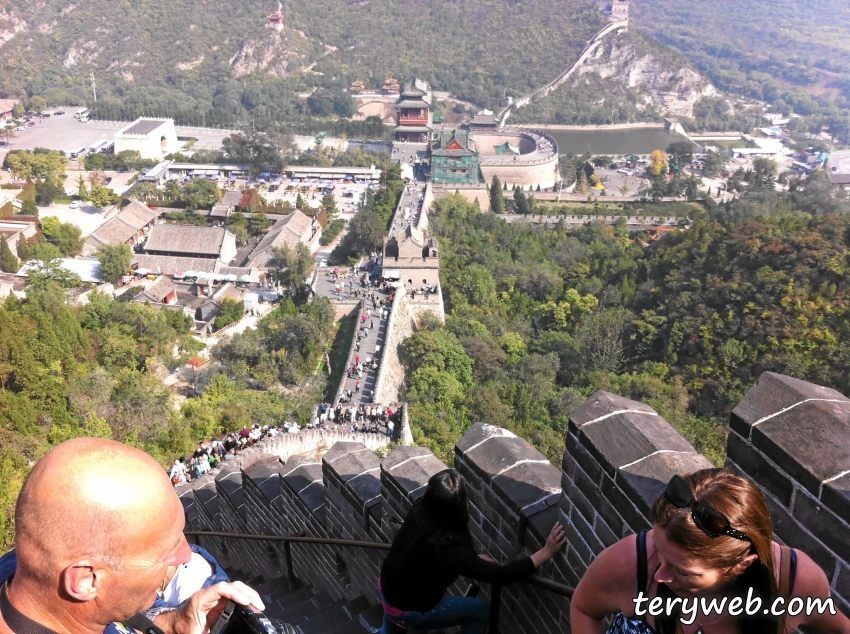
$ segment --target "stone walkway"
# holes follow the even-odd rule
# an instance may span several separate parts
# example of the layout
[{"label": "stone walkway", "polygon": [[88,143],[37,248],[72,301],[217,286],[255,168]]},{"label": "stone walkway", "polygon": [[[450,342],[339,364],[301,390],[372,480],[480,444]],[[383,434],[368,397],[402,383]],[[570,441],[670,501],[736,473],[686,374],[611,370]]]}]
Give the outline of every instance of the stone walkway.
[{"label": "stone walkway", "polygon": [[[380,366],[375,370],[366,366],[366,361],[374,357],[381,359],[388,331],[388,320],[381,319],[379,314],[380,308],[374,309],[371,301],[367,300],[368,309],[372,311],[372,317],[367,319],[365,323],[366,337],[360,341],[360,348],[358,354],[364,366],[362,376],[358,378],[356,374],[350,377],[346,374],[343,378],[346,390],[351,390],[353,394],[351,404],[346,404],[349,408],[352,404],[357,407],[371,403]],[[357,380],[360,382],[360,391],[355,393]],[[374,328],[369,328],[370,323],[374,325]]]}]

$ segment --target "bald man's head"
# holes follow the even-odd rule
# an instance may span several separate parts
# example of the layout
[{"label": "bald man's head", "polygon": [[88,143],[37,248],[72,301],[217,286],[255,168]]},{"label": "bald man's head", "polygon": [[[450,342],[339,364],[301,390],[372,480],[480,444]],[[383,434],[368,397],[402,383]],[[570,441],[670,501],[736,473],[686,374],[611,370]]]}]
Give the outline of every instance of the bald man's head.
[{"label": "bald man's head", "polygon": [[152,458],[140,450],[109,440],[94,438],[79,438],[62,443],[52,450],[33,468],[18,498],[16,509],[16,546],[19,562],[19,571],[41,581],[48,581],[72,562],[89,558],[96,559],[115,570],[120,570],[126,558],[134,556],[158,527],[173,526],[175,513],[182,515],[182,508],[162,467]]}]

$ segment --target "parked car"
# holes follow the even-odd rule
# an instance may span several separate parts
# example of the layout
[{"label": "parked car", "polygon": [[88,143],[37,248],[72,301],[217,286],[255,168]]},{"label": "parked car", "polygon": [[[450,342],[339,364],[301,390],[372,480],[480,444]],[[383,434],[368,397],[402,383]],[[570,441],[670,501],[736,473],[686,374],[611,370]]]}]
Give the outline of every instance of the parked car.
[{"label": "parked car", "polygon": [[107,184],[111,183],[112,179],[112,177],[106,177],[105,179],[105,183]]},{"label": "parked car", "polygon": [[64,115],[65,113],[66,112],[59,110],[61,111],[57,111],[53,114],[56,116]]},{"label": "parked car", "polygon": [[35,122],[33,121],[31,121],[26,124],[29,127],[31,127],[35,126]]},{"label": "parked car", "polygon": [[70,208],[75,209],[77,209],[81,207],[82,203],[82,201],[78,199],[74,200],[70,203]]},{"label": "parked car", "polygon": [[49,113],[42,113],[42,118],[46,118],[51,116],[51,114]]}]

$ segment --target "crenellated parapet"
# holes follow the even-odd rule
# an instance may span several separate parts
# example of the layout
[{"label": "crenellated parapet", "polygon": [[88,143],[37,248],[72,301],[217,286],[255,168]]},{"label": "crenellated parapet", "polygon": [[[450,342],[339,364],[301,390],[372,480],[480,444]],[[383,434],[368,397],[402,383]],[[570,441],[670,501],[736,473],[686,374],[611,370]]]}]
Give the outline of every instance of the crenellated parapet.
[{"label": "crenellated parapet", "polygon": [[824,569],[833,590],[833,595],[846,613],[850,613],[850,399],[834,390],[775,373],[766,372],[732,412],[727,448],[727,464],[743,473],[760,485],[768,500],[775,535],[782,542],[805,551]]},{"label": "crenellated parapet", "polygon": [[[561,522],[567,535],[567,548],[539,571],[540,575],[570,586],[576,585],[596,555],[621,538],[651,526],[651,506],[672,476],[712,466],[650,406],[600,390],[572,413],[562,465],[555,466],[523,439],[498,426],[476,422],[455,446],[455,465],[469,485],[470,527],[477,549],[501,561],[540,549],[556,520]],[[389,544],[412,505],[424,492],[429,478],[447,467],[426,448],[401,445],[381,460],[371,447],[348,436],[318,452],[284,455],[280,445],[260,443],[214,473],[177,489],[186,512],[187,530],[323,537]],[[850,400],[835,391],[767,372],[733,412],[728,449],[728,464],[760,484],[769,499],[777,539],[806,552],[826,570],[837,606],[850,613],[850,548],[847,543],[850,510]],[[298,579],[341,599],[362,598],[374,605],[378,603],[375,586],[385,551],[329,545],[293,544],[288,555],[282,543],[201,536],[200,542],[230,567],[269,579],[285,575],[289,564]],[[529,634],[569,632],[569,600],[528,584],[517,583],[502,590],[501,628],[505,631]],[[449,590],[453,594],[465,593],[470,581],[462,579]],[[481,597],[492,598],[492,588],[482,583]]]}]

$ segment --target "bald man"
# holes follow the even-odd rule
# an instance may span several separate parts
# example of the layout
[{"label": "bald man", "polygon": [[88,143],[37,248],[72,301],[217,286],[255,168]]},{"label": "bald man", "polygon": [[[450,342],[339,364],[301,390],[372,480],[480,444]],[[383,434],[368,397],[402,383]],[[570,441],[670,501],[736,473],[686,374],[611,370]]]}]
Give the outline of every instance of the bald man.
[{"label": "bald man", "polygon": [[[13,578],[3,584],[0,594],[0,634],[100,634],[151,606],[170,566],[186,563],[192,554],[183,533],[184,511],[163,468],[147,454],[117,442],[87,437],[64,442],[53,449],[33,468],[24,485],[16,504],[16,538],[17,568]],[[154,623],[167,634],[201,634],[212,627],[229,599],[260,610],[265,609],[258,594],[240,582],[216,584],[196,593],[181,609],[159,615]]]}]

